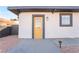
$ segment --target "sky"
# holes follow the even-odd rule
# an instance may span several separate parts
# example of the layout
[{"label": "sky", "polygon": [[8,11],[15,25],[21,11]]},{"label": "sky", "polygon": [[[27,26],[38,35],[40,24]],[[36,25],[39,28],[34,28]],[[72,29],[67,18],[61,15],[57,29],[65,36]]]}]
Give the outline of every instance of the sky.
[{"label": "sky", "polygon": [[[3,0],[0,0],[0,16],[1,16],[11,19],[17,18],[18,17],[7,9],[7,6],[79,6],[79,0],[5,0],[7,1]],[[18,1],[19,1],[19,2],[18,3]]]},{"label": "sky", "polygon": [[17,19],[17,15],[16,15],[10,11],[9,11],[7,6],[0,6],[0,17],[6,18],[9,19]]}]

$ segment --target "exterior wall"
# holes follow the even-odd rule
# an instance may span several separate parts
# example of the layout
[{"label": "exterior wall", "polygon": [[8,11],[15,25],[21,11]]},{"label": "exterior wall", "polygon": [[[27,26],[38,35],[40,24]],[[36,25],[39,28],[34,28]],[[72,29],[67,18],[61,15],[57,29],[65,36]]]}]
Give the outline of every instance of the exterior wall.
[{"label": "exterior wall", "polygon": [[32,38],[32,18],[31,14],[27,13],[21,13],[19,16],[19,24],[20,22],[19,27],[19,38]]},{"label": "exterior wall", "polygon": [[52,13],[50,12],[23,12],[19,14],[19,20],[20,24],[19,29],[19,38],[32,38],[32,16],[33,14],[37,14],[40,15],[38,14],[42,15],[40,14],[45,15],[45,38],[79,38],[79,13],[78,12],[74,12],[72,13],[73,15],[72,14],[73,20],[73,26],[71,27],[60,27],[59,23],[60,24],[59,20],[60,20],[59,16],[60,18],[59,14],[61,13],[57,12]]}]

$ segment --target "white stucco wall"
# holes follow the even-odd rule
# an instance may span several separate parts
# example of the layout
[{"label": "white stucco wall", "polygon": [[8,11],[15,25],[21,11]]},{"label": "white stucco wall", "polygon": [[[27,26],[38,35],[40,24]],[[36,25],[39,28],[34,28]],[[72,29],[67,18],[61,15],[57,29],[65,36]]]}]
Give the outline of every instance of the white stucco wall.
[{"label": "white stucco wall", "polygon": [[19,16],[19,24],[20,22],[19,27],[19,38],[32,38],[32,16],[29,14],[25,13],[21,13]]},{"label": "white stucco wall", "polygon": [[[50,12],[23,12],[19,14],[19,20],[20,24],[19,29],[19,38],[32,38],[32,15],[35,14],[41,14],[45,15],[45,38],[79,38],[79,13],[78,12],[74,12],[72,13],[73,15],[73,26],[71,27],[60,27],[59,24],[59,14],[61,13],[57,12],[52,13]],[[48,16],[48,20],[47,18]]]}]

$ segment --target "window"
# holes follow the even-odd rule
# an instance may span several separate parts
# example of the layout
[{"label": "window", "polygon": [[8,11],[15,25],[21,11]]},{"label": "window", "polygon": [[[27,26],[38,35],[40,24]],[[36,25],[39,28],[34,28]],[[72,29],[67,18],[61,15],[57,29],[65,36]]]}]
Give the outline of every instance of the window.
[{"label": "window", "polygon": [[64,26],[62,27],[68,26],[72,26],[72,14],[60,14],[60,26]]}]

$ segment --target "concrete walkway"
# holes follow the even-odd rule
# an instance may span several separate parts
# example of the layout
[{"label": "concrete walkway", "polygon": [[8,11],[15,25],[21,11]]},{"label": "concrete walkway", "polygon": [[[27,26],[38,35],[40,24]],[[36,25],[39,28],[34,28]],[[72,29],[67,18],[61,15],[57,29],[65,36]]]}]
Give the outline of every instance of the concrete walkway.
[{"label": "concrete walkway", "polygon": [[9,49],[8,52],[12,52],[13,54],[13,52],[18,53],[56,53],[60,52],[60,49],[50,40],[37,40],[29,39],[31,40],[27,39],[20,39],[20,42],[14,47]]},{"label": "concrete walkway", "polygon": [[[9,36],[1,38],[0,39],[0,52],[14,53],[79,53],[79,39],[75,38],[76,39],[68,39],[70,38],[66,39],[44,39],[40,40],[26,39],[18,39],[18,36],[14,35],[13,36]],[[59,44],[58,41],[61,40],[62,42],[62,48],[59,48]]]},{"label": "concrete walkway", "polygon": [[[15,46],[9,49],[8,48],[8,52],[13,53],[79,53],[79,39],[46,39],[40,40],[26,39],[18,39],[20,40],[18,44]],[[62,42],[62,48],[59,48],[59,44],[58,41],[61,40]]]}]

